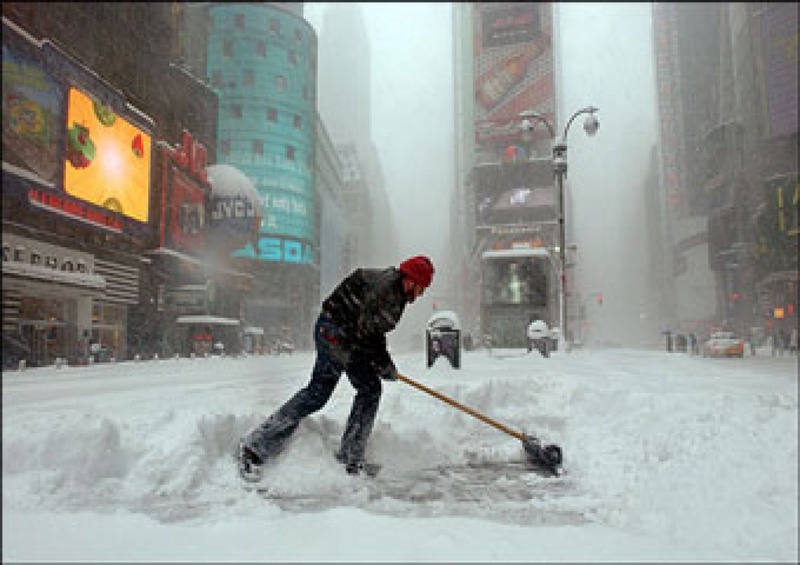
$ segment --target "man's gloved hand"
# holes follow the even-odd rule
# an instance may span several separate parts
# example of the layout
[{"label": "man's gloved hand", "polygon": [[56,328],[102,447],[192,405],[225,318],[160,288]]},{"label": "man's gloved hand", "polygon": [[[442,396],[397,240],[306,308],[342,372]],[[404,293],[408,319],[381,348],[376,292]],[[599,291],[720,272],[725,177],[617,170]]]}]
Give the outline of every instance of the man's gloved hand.
[{"label": "man's gloved hand", "polygon": [[397,371],[393,363],[390,363],[381,367],[378,367],[377,371],[380,378],[384,380],[394,381],[397,380]]}]

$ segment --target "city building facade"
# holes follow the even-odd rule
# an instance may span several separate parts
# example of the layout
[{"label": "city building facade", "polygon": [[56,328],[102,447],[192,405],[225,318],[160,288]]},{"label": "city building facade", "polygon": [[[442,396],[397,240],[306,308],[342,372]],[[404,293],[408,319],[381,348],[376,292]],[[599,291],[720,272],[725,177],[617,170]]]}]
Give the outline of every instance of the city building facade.
[{"label": "city building facade", "polygon": [[[197,158],[180,157],[181,166],[214,160],[217,98],[213,91],[179,64],[174,30],[180,17],[180,5],[169,3],[155,5],[67,3],[3,3],[4,108],[3,155],[3,310],[4,366],[20,359],[35,365],[57,362],[84,363],[103,357],[125,359],[135,355],[164,353],[162,323],[165,281],[176,277],[186,256],[168,264],[145,253],[161,247],[165,212],[159,147],[182,147],[184,138],[201,139]],[[207,182],[201,192],[209,194]]]},{"label": "city building facade", "polygon": [[787,334],[797,327],[798,265],[798,224],[797,7],[776,3],[707,3],[689,4],[655,3],[653,9],[656,78],[660,120],[659,165],[665,269],[665,318],[673,331],[704,334],[721,327],[758,339]]},{"label": "city building facade", "polygon": [[389,204],[381,162],[373,140],[372,123],[372,75],[370,46],[362,8],[356,3],[336,3],[327,5],[319,28],[319,80],[318,101],[320,116],[325,125],[342,163],[350,227],[350,232],[346,242],[346,258],[350,269],[362,266],[384,266],[397,263],[396,226]]},{"label": "city building facade", "polygon": [[[533,110],[553,127],[557,124],[553,34],[553,5],[549,3],[498,3],[453,4],[455,137],[455,184],[451,238],[455,251],[450,269],[453,276],[452,299],[468,331],[480,339],[488,335],[496,345],[516,346],[525,344],[525,327],[535,318],[544,319],[549,326],[558,326],[557,277],[554,259],[558,251],[558,199],[550,156],[554,139],[548,126],[541,122],[531,131],[522,131],[520,113]],[[519,295],[519,300],[491,298],[520,294],[495,286],[513,284],[523,272],[532,278],[521,283],[531,291]],[[567,216],[570,202],[568,189],[566,199]]]}]

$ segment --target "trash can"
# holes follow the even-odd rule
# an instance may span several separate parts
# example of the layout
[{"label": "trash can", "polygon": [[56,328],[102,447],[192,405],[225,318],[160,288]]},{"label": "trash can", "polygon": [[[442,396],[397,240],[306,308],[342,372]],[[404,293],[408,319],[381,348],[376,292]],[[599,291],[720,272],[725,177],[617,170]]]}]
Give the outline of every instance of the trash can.
[{"label": "trash can", "polygon": [[547,324],[543,321],[538,319],[531,322],[526,329],[528,344],[528,352],[530,352],[535,348],[544,357],[549,357],[552,349],[552,336]]},{"label": "trash can", "polygon": [[457,314],[451,311],[437,311],[429,318],[426,328],[426,346],[427,368],[431,367],[439,356],[443,356],[447,358],[453,368],[457,369],[461,368],[460,349],[461,351],[460,326]]}]

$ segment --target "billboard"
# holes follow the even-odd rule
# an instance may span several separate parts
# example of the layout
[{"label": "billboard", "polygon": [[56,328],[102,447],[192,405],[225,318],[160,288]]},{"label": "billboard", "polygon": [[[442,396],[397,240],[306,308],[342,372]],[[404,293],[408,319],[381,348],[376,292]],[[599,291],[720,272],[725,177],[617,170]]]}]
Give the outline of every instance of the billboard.
[{"label": "billboard", "polygon": [[3,51],[2,83],[3,109],[2,115],[3,131],[3,161],[21,169],[31,172],[47,183],[55,184],[60,170],[60,155],[63,136],[64,88],[41,61],[39,47],[35,42],[10,28],[3,23]]},{"label": "billboard", "polygon": [[149,215],[151,154],[151,136],[117,114],[113,109],[74,86],[69,88],[68,95],[64,177],[64,188],[67,194],[87,202],[118,213],[140,222],[147,223]]},{"label": "billboard", "polygon": [[125,102],[123,96],[108,83],[50,41],[37,41],[4,17],[3,29],[3,197],[26,202],[32,207],[111,232],[126,231],[140,236],[149,229],[150,171],[150,134],[140,127],[152,127],[152,121]]},{"label": "billboard", "polygon": [[557,202],[551,160],[533,160],[513,163],[481,165],[475,168],[475,214],[477,227],[509,223],[544,221],[552,221],[556,219]]},{"label": "billboard", "polygon": [[158,142],[162,179],[161,177],[162,191],[160,237],[161,246],[189,253],[197,253],[203,250],[205,243],[206,215],[206,204],[211,188],[206,174],[207,152],[204,146],[196,141],[188,131],[183,131],[180,145],[173,147],[163,142]]},{"label": "billboard", "polygon": [[[475,127],[477,143],[504,143],[520,139],[518,113],[528,110],[537,111],[553,124],[554,110],[554,68],[552,42],[552,3],[475,3],[473,7],[474,59]],[[533,135],[544,137],[548,135],[547,130],[534,130]]]}]

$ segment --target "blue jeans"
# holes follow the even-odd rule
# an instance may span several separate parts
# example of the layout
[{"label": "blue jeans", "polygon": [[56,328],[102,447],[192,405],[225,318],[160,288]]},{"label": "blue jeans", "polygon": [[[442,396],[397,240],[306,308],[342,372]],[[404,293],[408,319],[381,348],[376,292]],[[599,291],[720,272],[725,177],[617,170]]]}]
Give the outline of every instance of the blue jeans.
[{"label": "blue jeans", "polygon": [[316,360],[309,383],[275,412],[264,422],[245,437],[244,443],[265,461],[278,454],[295,431],[303,418],[321,409],[328,401],[340,379],[342,372],[346,373],[356,393],[341,441],[340,456],[346,461],[363,461],[367,442],[375,420],[382,390],[382,384],[368,356],[360,353],[355,355],[341,343],[343,333],[324,312],[319,316],[314,329],[314,339],[316,350]]}]

